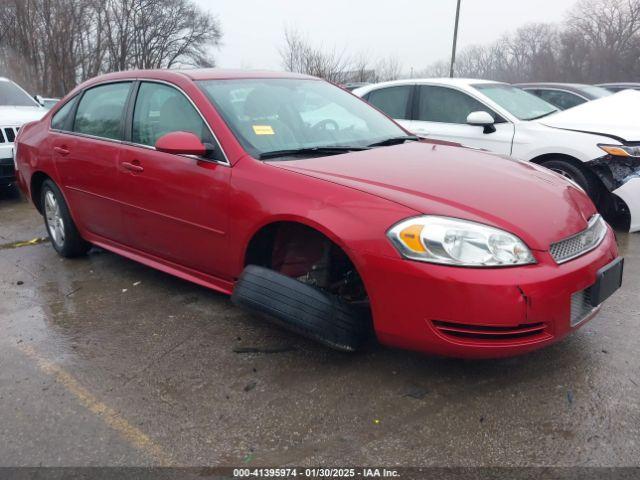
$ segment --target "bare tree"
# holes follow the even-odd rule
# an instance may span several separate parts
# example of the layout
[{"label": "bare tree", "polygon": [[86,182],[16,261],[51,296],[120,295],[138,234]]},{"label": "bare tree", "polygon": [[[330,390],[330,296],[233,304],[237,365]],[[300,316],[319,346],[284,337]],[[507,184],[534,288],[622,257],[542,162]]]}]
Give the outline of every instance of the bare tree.
[{"label": "bare tree", "polygon": [[[568,81],[590,83],[621,80],[634,80],[640,76],[640,0],[581,0],[570,10],[564,23],[559,25],[546,23],[528,24],[488,45],[467,47],[457,56],[456,69],[459,76],[478,77],[511,82],[524,81]],[[445,75],[445,61],[431,64],[424,72],[430,75]]]},{"label": "bare tree", "polygon": [[285,70],[317,76],[333,82],[341,83],[354,82],[373,82],[396,79],[400,77],[402,68],[400,63],[396,57],[391,57],[380,59],[376,62],[367,54],[363,52],[349,55],[343,50],[339,50],[335,47],[324,49],[320,46],[312,44],[309,40],[294,29],[285,29],[284,36],[284,45],[280,50],[280,54],[282,66]]},{"label": "bare tree", "polygon": [[393,56],[390,56],[385,58],[380,59],[376,64],[375,69],[375,76],[374,80],[377,82],[395,80],[401,77],[402,73],[402,67],[397,57]]},{"label": "bare tree", "polygon": [[348,82],[371,82],[378,81],[374,64],[373,66],[369,57],[362,52],[352,59],[352,60],[348,71],[343,72],[343,81]]},{"label": "bare tree", "polygon": [[585,76],[595,81],[605,81],[611,79],[619,80],[636,77],[640,73],[638,65],[640,58],[640,0],[581,0],[569,14],[567,24],[567,33],[585,41],[581,46],[589,45],[590,54],[583,64]]},{"label": "bare tree", "polygon": [[11,77],[31,91],[54,96],[63,95],[81,81],[104,72],[140,68],[169,68],[177,66],[214,66],[209,48],[219,44],[222,34],[219,23],[215,17],[202,11],[190,0],[0,0],[0,72]]},{"label": "bare tree", "polygon": [[111,70],[120,70],[135,68],[170,68],[178,64],[196,66],[210,66],[214,64],[207,51],[208,46],[218,44],[221,38],[221,29],[216,19],[198,9],[196,5],[189,0],[106,0],[106,13],[107,43]]},{"label": "bare tree", "polygon": [[0,29],[3,33],[0,43],[0,69],[10,75],[30,90],[41,93],[58,94],[75,85],[76,62],[75,55],[75,44],[77,33],[84,21],[84,8],[80,0],[3,0],[0,10]]},{"label": "bare tree", "polygon": [[344,81],[344,72],[350,69],[351,61],[344,53],[339,51],[334,47],[325,51],[321,48],[311,44],[308,39],[303,36],[297,31],[293,29],[285,29],[285,44],[280,53],[282,64],[285,69],[292,72],[301,73],[317,76],[335,82],[340,82]]}]

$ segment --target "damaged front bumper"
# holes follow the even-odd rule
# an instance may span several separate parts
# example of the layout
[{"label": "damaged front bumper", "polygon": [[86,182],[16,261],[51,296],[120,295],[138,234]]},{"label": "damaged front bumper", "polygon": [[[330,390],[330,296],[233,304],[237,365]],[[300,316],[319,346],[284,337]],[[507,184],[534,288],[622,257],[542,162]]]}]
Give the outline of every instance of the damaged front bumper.
[{"label": "damaged front bumper", "polygon": [[537,264],[510,268],[468,268],[437,265],[369,254],[359,259],[360,270],[370,298],[375,332],[380,342],[386,345],[440,355],[464,358],[492,358],[517,355],[538,349],[558,341],[585,324],[597,313],[598,309],[586,308],[584,294],[596,281],[599,270],[617,258],[618,254],[613,232],[609,230],[606,237],[596,249],[563,264],[557,264],[548,252],[536,252]]},{"label": "damaged front bumper", "polygon": [[640,231],[640,176],[636,174],[636,176],[629,178],[623,185],[612,192],[615,195],[625,203],[629,214],[629,232],[635,232]]},{"label": "damaged front bumper", "polygon": [[634,157],[623,157],[607,155],[586,163],[600,179],[609,192],[613,194],[624,203],[624,213],[629,216],[629,231],[632,232],[640,231],[640,158]]}]

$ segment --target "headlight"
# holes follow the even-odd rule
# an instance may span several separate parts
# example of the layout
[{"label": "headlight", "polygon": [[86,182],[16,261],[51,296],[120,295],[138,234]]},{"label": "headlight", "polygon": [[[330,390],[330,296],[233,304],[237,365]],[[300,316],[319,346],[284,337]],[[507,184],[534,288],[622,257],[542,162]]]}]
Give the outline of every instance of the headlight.
[{"label": "headlight", "polygon": [[500,267],[535,263],[535,259],[524,242],[514,235],[502,230],[478,223],[449,217],[428,216],[406,219],[393,227],[386,233],[394,245],[404,257],[415,260],[441,264],[472,267]]},{"label": "headlight", "polygon": [[598,147],[603,150],[610,155],[614,156],[627,157],[640,157],[640,146],[613,145],[607,145],[599,144]]}]

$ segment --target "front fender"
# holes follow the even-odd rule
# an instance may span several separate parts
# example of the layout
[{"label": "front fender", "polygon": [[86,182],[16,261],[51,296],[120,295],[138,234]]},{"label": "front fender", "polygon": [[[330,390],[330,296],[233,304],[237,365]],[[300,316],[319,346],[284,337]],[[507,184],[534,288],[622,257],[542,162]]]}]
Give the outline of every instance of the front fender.
[{"label": "front fender", "polygon": [[603,151],[596,145],[601,144],[615,144],[619,143],[608,137],[587,133],[565,130],[532,123],[531,125],[518,125],[514,137],[512,155],[515,159],[530,161],[540,156],[553,154],[567,155],[575,158],[582,162],[586,162],[603,155]]},{"label": "front fender", "polygon": [[237,278],[243,268],[246,250],[253,236],[267,225],[278,222],[294,222],[303,224],[322,233],[343,249],[358,268],[358,259],[362,253],[387,256],[399,256],[386,237],[386,231],[399,220],[418,214],[418,212],[385,199],[347,187],[311,177],[303,174],[282,169],[272,165],[254,160],[238,162],[234,169],[231,182],[230,241],[229,270],[233,278]]}]

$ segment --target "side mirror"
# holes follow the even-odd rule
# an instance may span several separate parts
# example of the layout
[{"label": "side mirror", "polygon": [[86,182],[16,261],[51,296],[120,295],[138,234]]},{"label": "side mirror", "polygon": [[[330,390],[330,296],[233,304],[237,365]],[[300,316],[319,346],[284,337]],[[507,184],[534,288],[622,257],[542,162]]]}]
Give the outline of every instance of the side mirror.
[{"label": "side mirror", "polygon": [[484,127],[484,134],[492,133],[496,131],[494,124],[496,120],[488,112],[484,111],[476,111],[470,113],[467,118],[467,124],[475,126],[480,126]]},{"label": "side mirror", "polygon": [[164,135],[157,140],[155,146],[156,150],[161,152],[179,155],[190,155],[203,156],[207,154],[208,150],[198,137],[194,134],[190,132],[176,131]]},{"label": "side mirror", "polygon": [[45,102],[43,97],[40,95],[35,95],[34,98],[38,103],[41,106],[45,106]]}]

